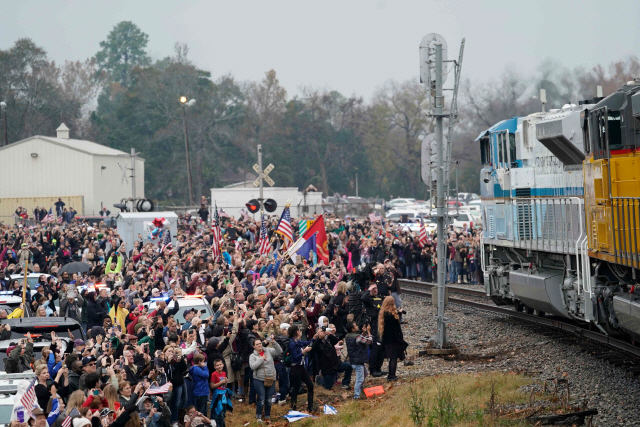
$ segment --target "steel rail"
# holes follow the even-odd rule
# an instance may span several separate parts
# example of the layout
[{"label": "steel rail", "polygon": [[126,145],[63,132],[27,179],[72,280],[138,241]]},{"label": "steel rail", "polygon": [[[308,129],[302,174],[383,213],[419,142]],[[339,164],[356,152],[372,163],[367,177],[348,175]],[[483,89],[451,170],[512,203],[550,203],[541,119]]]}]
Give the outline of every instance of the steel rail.
[{"label": "steel rail", "polygon": [[[598,342],[640,357],[640,348],[628,342],[611,337],[598,332],[589,330],[582,326],[570,323],[566,321],[555,318],[532,315],[517,311],[512,309],[454,297],[449,297],[448,302],[474,308],[479,310],[491,312],[504,315],[525,321],[543,325],[568,332],[580,338]],[[420,297],[431,297],[431,293],[429,292],[410,289],[401,289],[403,294]],[[419,282],[415,282],[424,285],[431,285]]]},{"label": "steel rail", "polygon": [[[458,293],[465,294],[482,297],[487,297],[485,291],[476,289],[471,289],[463,287],[455,286],[446,286],[450,293]],[[405,279],[399,279],[399,282],[404,285],[419,287],[430,289],[438,286],[436,283],[423,282]],[[405,292],[405,288],[401,288],[401,292]]]}]

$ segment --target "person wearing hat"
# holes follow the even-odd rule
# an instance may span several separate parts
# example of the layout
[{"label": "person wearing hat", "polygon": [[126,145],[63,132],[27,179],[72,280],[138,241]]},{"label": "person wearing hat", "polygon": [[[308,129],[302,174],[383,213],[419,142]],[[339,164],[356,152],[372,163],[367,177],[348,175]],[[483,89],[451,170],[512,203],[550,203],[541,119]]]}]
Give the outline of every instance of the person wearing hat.
[{"label": "person wearing hat", "polygon": [[189,308],[184,311],[183,314],[185,321],[181,329],[183,331],[191,328],[192,323],[192,319],[193,319],[196,313],[198,313],[198,310],[194,308]]},{"label": "person wearing hat", "polygon": [[47,415],[39,408],[34,408],[31,413],[33,418],[35,419],[35,423],[32,425],[35,427],[46,427],[48,426],[47,421]]},{"label": "person wearing hat", "polygon": [[25,340],[21,340],[18,345],[9,346],[7,350],[8,357],[5,361],[5,369],[7,374],[14,373],[21,373],[32,369],[30,365],[33,357],[33,339],[28,331],[27,336],[27,341],[25,344]]}]

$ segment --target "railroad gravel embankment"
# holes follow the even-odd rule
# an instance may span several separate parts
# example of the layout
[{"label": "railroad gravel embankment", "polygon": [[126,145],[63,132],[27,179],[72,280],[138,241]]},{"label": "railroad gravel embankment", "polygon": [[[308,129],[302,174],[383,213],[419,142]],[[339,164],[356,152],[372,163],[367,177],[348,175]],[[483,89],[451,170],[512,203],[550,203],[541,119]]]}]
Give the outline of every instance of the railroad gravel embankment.
[{"label": "railroad gravel embankment", "polygon": [[[451,304],[447,307],[448,331],[449,340],[460,349],[461,355],[450,360],[430,356],[414,358],[415,366],[404,366],[400,363],[398,369],[403,380],[415,376],[498,371],[522,373],[532,378],[532,385],[526,391],[530,394],[531,388],[541,391],[541,387],[536,385],[553,378],[565,378],[569,381],[571,402],[587,402],[587,408],[598,408],[599,414],[594,420],[594,426],[640,426],[640,407],[634,398],[640,395],[640,379],[635,378],[620,368],[613,367],[602,360],[582,351],[580,345],[550,336],[549,329],[502,316]],[[410,356],[425,348],[426,343],[420,340],[435,335],[435,322],[436,310],[427,299],[403,295],[403,306],[408,312],[406,319],[410,323],[403,327],[406,340],[410,343],[409,351]]]}]

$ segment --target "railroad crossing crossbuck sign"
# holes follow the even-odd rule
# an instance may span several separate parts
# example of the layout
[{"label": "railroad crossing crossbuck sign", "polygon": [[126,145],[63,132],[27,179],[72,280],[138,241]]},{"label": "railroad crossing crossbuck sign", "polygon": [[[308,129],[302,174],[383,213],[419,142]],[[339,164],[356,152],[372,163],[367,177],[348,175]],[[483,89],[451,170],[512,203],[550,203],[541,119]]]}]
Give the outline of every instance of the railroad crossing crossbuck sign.
[{"label": "railroad crossing crossbuck sign", "polygon": [[258,178],[253,182],[254,187],[259,187],[260,185],[260,179],[262,179],[268,184],[273,187],[275,183],[268,175],[275,167],[273,164],[269,164],[263,171],[261,174],[260,170],[259,165],[254,163],[253,168],[258,174]]}]

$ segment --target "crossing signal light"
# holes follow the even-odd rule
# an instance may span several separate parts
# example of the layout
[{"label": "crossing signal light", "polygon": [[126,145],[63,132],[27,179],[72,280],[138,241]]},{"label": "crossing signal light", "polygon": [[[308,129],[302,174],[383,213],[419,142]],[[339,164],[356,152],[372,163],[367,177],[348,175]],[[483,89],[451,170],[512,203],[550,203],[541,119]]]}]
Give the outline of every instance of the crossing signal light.
[{"label": "crossing signal light", "polygon": [[271,199],[267,199],[264,203],[264,207],[267,212],[271,213],[275,211],[277,207],[277,204],[275,200]]},{"label": "crossing signal light", "polygon": [[247,207],[247,208],[249,212],[254,213],[258,212],[258,211],[260,208],[260,204],[258,200],[254,199],[253,199],[244,205]]}]

